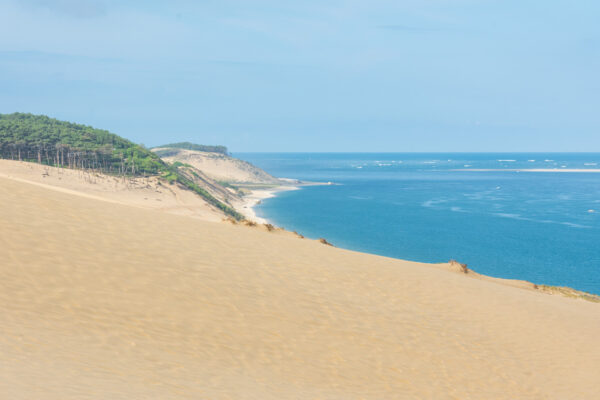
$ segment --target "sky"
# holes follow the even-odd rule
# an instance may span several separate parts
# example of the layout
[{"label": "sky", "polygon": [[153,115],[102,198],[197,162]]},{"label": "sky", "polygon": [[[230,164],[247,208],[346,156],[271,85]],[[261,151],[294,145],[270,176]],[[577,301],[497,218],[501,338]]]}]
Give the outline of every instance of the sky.
[{"label": "sky", "polygon": [[596,0],[363,0],[254,0],[139,1],[121,0],[0,0],[0,113],[31,112],[105,129],[147,146],[180,141],[226,145],[233,152],[322,151],[367,152],[558,151],[600,151],[600,3]]}]

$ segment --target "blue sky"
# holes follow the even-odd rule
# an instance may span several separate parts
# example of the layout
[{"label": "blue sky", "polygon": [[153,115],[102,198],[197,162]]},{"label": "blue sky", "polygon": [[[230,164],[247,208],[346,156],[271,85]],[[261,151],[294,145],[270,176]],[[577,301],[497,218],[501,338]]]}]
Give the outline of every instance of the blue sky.
[{"label": "blue sky", "polygon": [[231,0],[163,1],[61,0],[0,0],[0,113],[32,112],[103,128],[149,146],[185,140],[208,144],[223,144],[236,151],[600,151],[600,1],[456,0],[285,1],[281,0],[235,1]]}]

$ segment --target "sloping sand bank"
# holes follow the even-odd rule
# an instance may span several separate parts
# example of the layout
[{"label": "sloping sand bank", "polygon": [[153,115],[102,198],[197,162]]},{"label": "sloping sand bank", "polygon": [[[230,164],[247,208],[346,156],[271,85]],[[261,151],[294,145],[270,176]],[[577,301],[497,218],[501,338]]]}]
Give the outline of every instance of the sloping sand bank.
[{"label": "sloping sand bank", "polygon": [[210,205],[193,192],[180,188],[177,184],[171,185],[157,177],[118,177],[92,172],[85,172],[81,170],[51,167],[35,163],[6,160],[0,160],[0,178],[6,178],[29,183],[70,194],[116,203],[157,210],[170,213],[190,216],[210,221],[222,221],[224,214]]},{"label": "sloping sand bank", "polygon": [[310,241],[239,226],[210,222],[76,196],[0,177],[0,399],[569,399],[596,399],[600,397],[600,305],[516,288],[439,269],[431,266],[341,250]]},{"label": "sloping sand bank", "polygon": [[245,183],[281,184],[280,180],[276,178],[259,168],[247,162],[224,154],[173,148],[155,148],[151,150],[156,153],[165,161],[169,163],[173,163],[177,161],[191,165],[204,173],[211,178],[220,181]]}]

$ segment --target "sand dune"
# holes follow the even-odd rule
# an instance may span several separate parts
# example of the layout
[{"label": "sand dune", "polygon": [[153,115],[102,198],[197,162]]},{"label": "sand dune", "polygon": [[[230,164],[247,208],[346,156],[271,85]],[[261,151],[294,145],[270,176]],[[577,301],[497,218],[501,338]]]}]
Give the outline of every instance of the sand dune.
[{"label": "sand dune", "polygon": [[220,221],[225,217],[223,213],[205,202],[202,198],[190,191],[180,188],[177,184],[171,185],[154,177],[129,177],[123,178],[92,172],[85,172],[80,170],[51,167],[35,163],[6,160],[0,160],[0,177],[31,183],[50,189],[88,198],[145,208],[158,210],[169,213],[191,216],[210,221]]},{"label": "sand dune", "polygon": [[232,183],[255,183],[275,185],[281,184],[281,181],[259,168],[245,161],[219,153],[215,153],[181,149],[169,148],[155,148],[151,150],[157,153],[164,160],[170,164],[177,161],[191,165],[204,173],[209,177],[218,181],[224,181]]},{"label": "sand dune", "polygon": [[0,398],[17,399],[592,399],[600,398],[600,304],[553,296],[468,277],[436,267],[342,250],[309,241],[240,226],[209,222],[75,195],[0,177]]}]

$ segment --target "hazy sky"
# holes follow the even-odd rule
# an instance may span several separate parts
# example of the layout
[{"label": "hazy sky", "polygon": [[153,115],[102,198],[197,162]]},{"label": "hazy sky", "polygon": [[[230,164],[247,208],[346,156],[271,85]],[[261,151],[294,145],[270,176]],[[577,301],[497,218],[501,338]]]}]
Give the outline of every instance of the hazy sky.
[{"label": "hazy sky", "polygon": [[600,2],[596,0],[494,0],[312,0],[296,1],[274,0],[119,1],[107,0],[0,0],[0,113],[32,112],[103,128],[150,146],[167,142],[187,140],[207,144],[223,144],[236,151],[600,151]]}]

